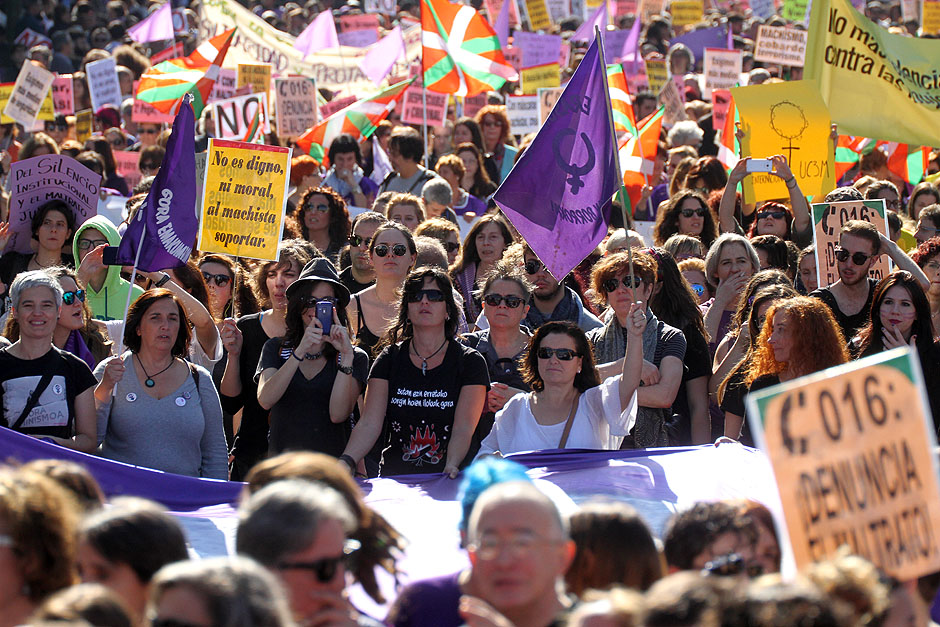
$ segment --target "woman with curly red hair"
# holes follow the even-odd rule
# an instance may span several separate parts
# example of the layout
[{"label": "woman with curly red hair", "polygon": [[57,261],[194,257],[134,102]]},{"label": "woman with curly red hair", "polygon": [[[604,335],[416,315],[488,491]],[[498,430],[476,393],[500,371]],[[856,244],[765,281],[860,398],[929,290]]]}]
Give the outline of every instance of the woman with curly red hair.
[{"label": "woman with curly red hair", "polygon": [[313,243],[321,253],[335,265],[337,265],[339,254],[350,233],[351,223],[346,203],[340,195],[330,187],[321,186],[309,188],[303,193],[296,209],[292,216],[302,234],[303,239]]},{"label": "woman with curly red hair", "polygon": [[510,131],[510,125],[505,105],[486,105],[477,112],[476,119],[482,132],[486,160],[493,162],[499,175],[498,180],[493,182],[499,183],[505,178],[514,163],[517,150],[512,144],[513,140]]},{"label": "woman with curly red hair", "polygon": [[940,333],[940,237],[933,237],[919,245],[916,250],[911,253],[911,258],[924,272],[930,282],[926,293],[930,308],[931,319],[935,332]]}]

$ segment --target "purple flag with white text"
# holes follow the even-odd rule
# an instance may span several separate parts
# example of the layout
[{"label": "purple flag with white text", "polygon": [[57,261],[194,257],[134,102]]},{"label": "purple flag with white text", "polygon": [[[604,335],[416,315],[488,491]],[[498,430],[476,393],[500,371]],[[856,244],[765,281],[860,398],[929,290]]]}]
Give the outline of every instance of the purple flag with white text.
[{"label": "purple flag with white text", "polygon": [[538,134],[498,189],[493,198],[553,276],[560,281],[597,246],[606,234],[610,216],[611,198],[619,184],[612,137],[611,111],[606,102],[606,68],[598,56],[598,43],[595,39]]},{"label": "purple flag with white text", "polygon": [[189,258],[198,234],[198,219],[195,212],[196,195],[194,130],[195,122],[191,96],[187,96],[185,102],[181,105],[174,121],[171,135],[167,143],[165,156],[144,204],[137,211],[122,238],[114,263],[133,266],[139,244],[142,248],[137,266],[141,270],[151,272],[185,265]]}]

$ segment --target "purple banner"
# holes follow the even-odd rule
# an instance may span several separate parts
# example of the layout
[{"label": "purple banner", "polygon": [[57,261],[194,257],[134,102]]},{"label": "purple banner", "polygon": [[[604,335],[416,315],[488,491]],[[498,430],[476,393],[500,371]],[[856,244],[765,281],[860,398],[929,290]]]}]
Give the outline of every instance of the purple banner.
[{"label": "purple banner", "polygon": [[727,43],[727,36],[728,32],[727,27],[723,26],[714,27],[691,31],[670,41],[670,45],[681,43],[687,46],[692,52],[699,67],[701,66],[705,48],[725,48]]}]

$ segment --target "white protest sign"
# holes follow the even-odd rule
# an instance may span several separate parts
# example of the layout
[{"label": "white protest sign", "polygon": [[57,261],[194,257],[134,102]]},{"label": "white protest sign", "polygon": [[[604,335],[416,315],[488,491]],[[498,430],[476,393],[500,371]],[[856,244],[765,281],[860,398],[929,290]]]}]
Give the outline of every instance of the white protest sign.
[{"label": "white protest sign", "polygon": [[396,0],[365,0],[364,10],[368,13],[381,13],[387,15],[397,15],[397,4]]},{"label": "white protest sign", "polygon": [[87,80],[93,112],[97,112],[103,105],[112,104],[120,110],[122,99],[121,90],[116,68],[116,61],[112,56],[86,64],[86,71]]},{"label": "white protest sign", "polygon": [[684,120],[688,117],[685,111],[684,104],[675,81],[671,80],[666,80],[661,89],[658,96],[660,104],[664,106],[664,125],[669,126],[673,125],[678,121]]},{"label": "white protest sign", "polygon": [[808,35],[807,31],[789,28],[760,25],[758,31],[754,55],[755,61],[802,67],[804,63]]},{"label": "white protest sign", "polygon": [[14,40],[14,44],[21,44],[28,50],[34,46],[39,45],[45,45],[51,48],[52,44],[51,39],[42,34],[35,31],[29,28],[25,28]]},{"label": "white protest sign", "polygon": [[743,51],[711,48],[706,48],[703,63],[703,73],[705,78],[704,93],[705,98],[709,98],[713,89],[729,89],[737,84],[742,69]]},{"label": "white protest sign", "polygon": [[550,18],[555,24],[567,18],[570,14],[570,4],[569,0],[546,0],[546,3]]},{"label": "white protest sign", "polygon": [[29,60],[25,60],[17,77],[12,92],[3,111],[3,115],[7,116],[24,126],[28,130],[33,128],[44,101],[55,78],[55,74],[35,64]]},{"label": "white protest sign", "polygon": [[412,86],[405,91],[402,103],[401,120],[407,124],[422,124],[424,120],[424,101],[426,97],[427,125],[432,126],[439,126],[443,125],[448,103],[448,95],[429,92],[424,93],[422,87]]},{"label": "white protest sign", "polygon": [[510,122],[510,132],[515,135],[524,135],[538,130],[541,124],[539,112],[539,95],[526,95],[524,96],[508,96],[506,112]]},{"label": "white protest sign", "polygon": [[277,118],[277,129],[279,137],[297,137],[317,123],[317,93],[315,80],[304,77],[274,78]]},{"label": "white protest sign", "polygon": [[259,124],[254,136],[246,138],[246,134],[253,125],[257,114],[258,120],[262,118],[267,122],[267,94],[261,94],[249,94],[213,103],[213,111],[212,116],[216,126],[216,137],[220,139],[236,139],[242,141],[252,141],[257,139],[263,131],[264,124]]}]

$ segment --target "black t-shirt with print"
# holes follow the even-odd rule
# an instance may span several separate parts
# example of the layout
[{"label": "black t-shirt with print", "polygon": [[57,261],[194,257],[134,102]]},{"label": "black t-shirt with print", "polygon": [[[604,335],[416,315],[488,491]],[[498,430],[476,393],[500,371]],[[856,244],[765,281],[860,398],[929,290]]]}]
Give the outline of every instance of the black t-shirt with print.
[{"label": "black t-shirt with print", "polygon": [[74,435],[75,398],[98,382],[86,363],[72,354],[53,346],[46,354],[36,359],[26,360],[11,355],[8,348],[0,348],[0,402],[2,409],[0,425],[11,428],[17,421],[25,408],[29,398],[40,382],[44,374],[52,373],[52,377],[36,404],[17,431],[28,435],[70,438]]},{"label": "black t-shirt with print", "polygon": [[488,387],[489,381],[486,362],[479,352],[454,340],[449,342],[442,364],[423,375],[420,368],[413,364],[409,356],[410,340],[388,347],[377,357],[370,373],[370,378],[388,380],[388,406],[385,419],[390,442],[383,452],[380,474],[384,476],[407,474],[426,474],[443,472],[459,394],[464,386],[480,385]]}]

